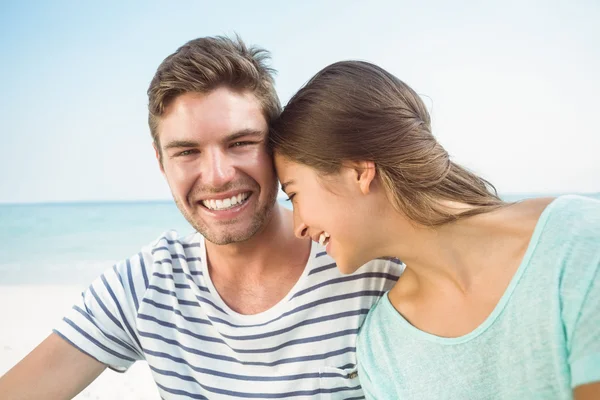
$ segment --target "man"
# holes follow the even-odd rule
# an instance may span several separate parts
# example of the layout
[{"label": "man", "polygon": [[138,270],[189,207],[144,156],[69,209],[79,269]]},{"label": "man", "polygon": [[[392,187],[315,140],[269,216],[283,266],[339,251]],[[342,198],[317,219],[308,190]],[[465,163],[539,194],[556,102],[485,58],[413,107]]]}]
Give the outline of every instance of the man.
[{"label": "man", "polygon": [[266,144],[269,123],[280,114],[280,105],[274,87],[271,69],[266,66],[267,51],[246,47],[240,39],[210,38],[191,40],[161,63],[149,88],[149,123],[158,162],[181,212],[198,233],[183,238],[171,231],[136,255],[114,266],[95,281],[52,334],[0,380],[2,399],[71,399],[107,367],[122,371],[141,358],[147,361],[163,399],[306,398],[360,398],[362,394],[356,372],[355,342],[358,329],[370,307],[394,283],[400,273],[400,264],[382,260],[371,261],[354,275],[342,276],[322,246],[294,236],[292,213],[276,203],[278,187],[271,157]]}]

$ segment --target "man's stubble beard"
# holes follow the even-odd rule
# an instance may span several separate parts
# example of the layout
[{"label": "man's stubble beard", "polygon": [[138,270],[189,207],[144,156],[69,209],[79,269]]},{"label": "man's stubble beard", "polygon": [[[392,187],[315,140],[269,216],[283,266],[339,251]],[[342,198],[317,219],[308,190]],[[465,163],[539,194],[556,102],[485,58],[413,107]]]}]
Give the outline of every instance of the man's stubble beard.
[{"label": "man's stubble beard", "polygon": [[[251,238],[264,228],[270,219],[276,204],[278,189],[278,184],[276,179],[273,184],[269,189],[269,194],[263,206],[256,210],[248,227],[242,231],[234,232],[228,232],[227,227],[228,223],[221,224],[218,229],[212,229],[200,219],[195,220],[193,216],[188,212],[179,199],[174,196],[173,197],[178,208],[190,225],[207,240],[216,245],[224,245],[243,242]],[[236,223],[235,220],[230,223],[232,225]],[[196,207],[202,207],[200,204]]]}]

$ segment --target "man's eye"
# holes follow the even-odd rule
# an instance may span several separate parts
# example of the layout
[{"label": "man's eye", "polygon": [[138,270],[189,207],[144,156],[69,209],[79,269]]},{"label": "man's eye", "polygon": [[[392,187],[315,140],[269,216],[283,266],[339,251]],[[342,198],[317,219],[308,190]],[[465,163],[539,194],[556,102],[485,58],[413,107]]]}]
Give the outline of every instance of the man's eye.
[{"label": "man's eye", "polygon": [[245,141],[241,141],[239,142],[235,142],[230,146],[233,147],[238,147],[250,145],[255,143],[256,142]]},{"label": "man's eye", "polygon": [[175,155],[178,156],[187,156],[195,153],[198,150],[193,149],[189,149],[180,152]]}]

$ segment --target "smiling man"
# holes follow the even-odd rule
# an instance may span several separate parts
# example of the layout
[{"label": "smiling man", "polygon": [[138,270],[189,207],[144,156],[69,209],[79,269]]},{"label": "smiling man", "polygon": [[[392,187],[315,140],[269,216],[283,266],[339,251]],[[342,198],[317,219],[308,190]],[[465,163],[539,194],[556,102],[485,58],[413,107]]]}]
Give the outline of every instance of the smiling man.
[{"label": "smiling man", "polygon": [[355,356],[356,334],[370,307],[392,286],[402,270],[400,265],[383,259],[370,262],[353,275],[341,275],[321,244],[294,236],[292,213],[276,203],[277,183],[272,160],[266,142],[269,123],[279,115],[280,108],[265,50],[246,47],[240,39],[210,38],[193,39],[163,61],[149,87],[149,123],[158,162],[180,210],[197,232],[184,238],[170,231],[134,256],[108,270],[92,284],[52,334],[0,380],[2,399],[70,399],[97,377],[107,366],[121,372],[138,360],[147,360],[162,399],[315,398],[341,399],[362,398]]},{"label": "smiling man", "polygon": [[[191,92],[181,95],[172,102],[158,124],[163,135],[154,134],[157,156],[178,207],[192,226],[210,242],[220,245],[246,241],[256,234],[272,216],[278,188],[273,169],[264,167],[271,164],[271,159],[265,150],[265,136],[268,129],[266,120],[257,97],[249,91],[235,91],[226,87],[219,87],[206,94]],[[278,222],[281,215],[277,215],[273,223]]]}]

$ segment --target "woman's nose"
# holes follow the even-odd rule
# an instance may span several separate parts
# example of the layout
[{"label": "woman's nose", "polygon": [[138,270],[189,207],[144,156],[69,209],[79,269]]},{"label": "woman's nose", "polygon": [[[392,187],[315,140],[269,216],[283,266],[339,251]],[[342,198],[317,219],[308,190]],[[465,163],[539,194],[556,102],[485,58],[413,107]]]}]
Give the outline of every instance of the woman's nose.
[{"label": "woman's nose", "polygon": [[295,232],[296,237],[300,238],[301,239],[307,237],[308,233],[308,227],[303,223],[301,222],[297,224],[296,223]]}]

